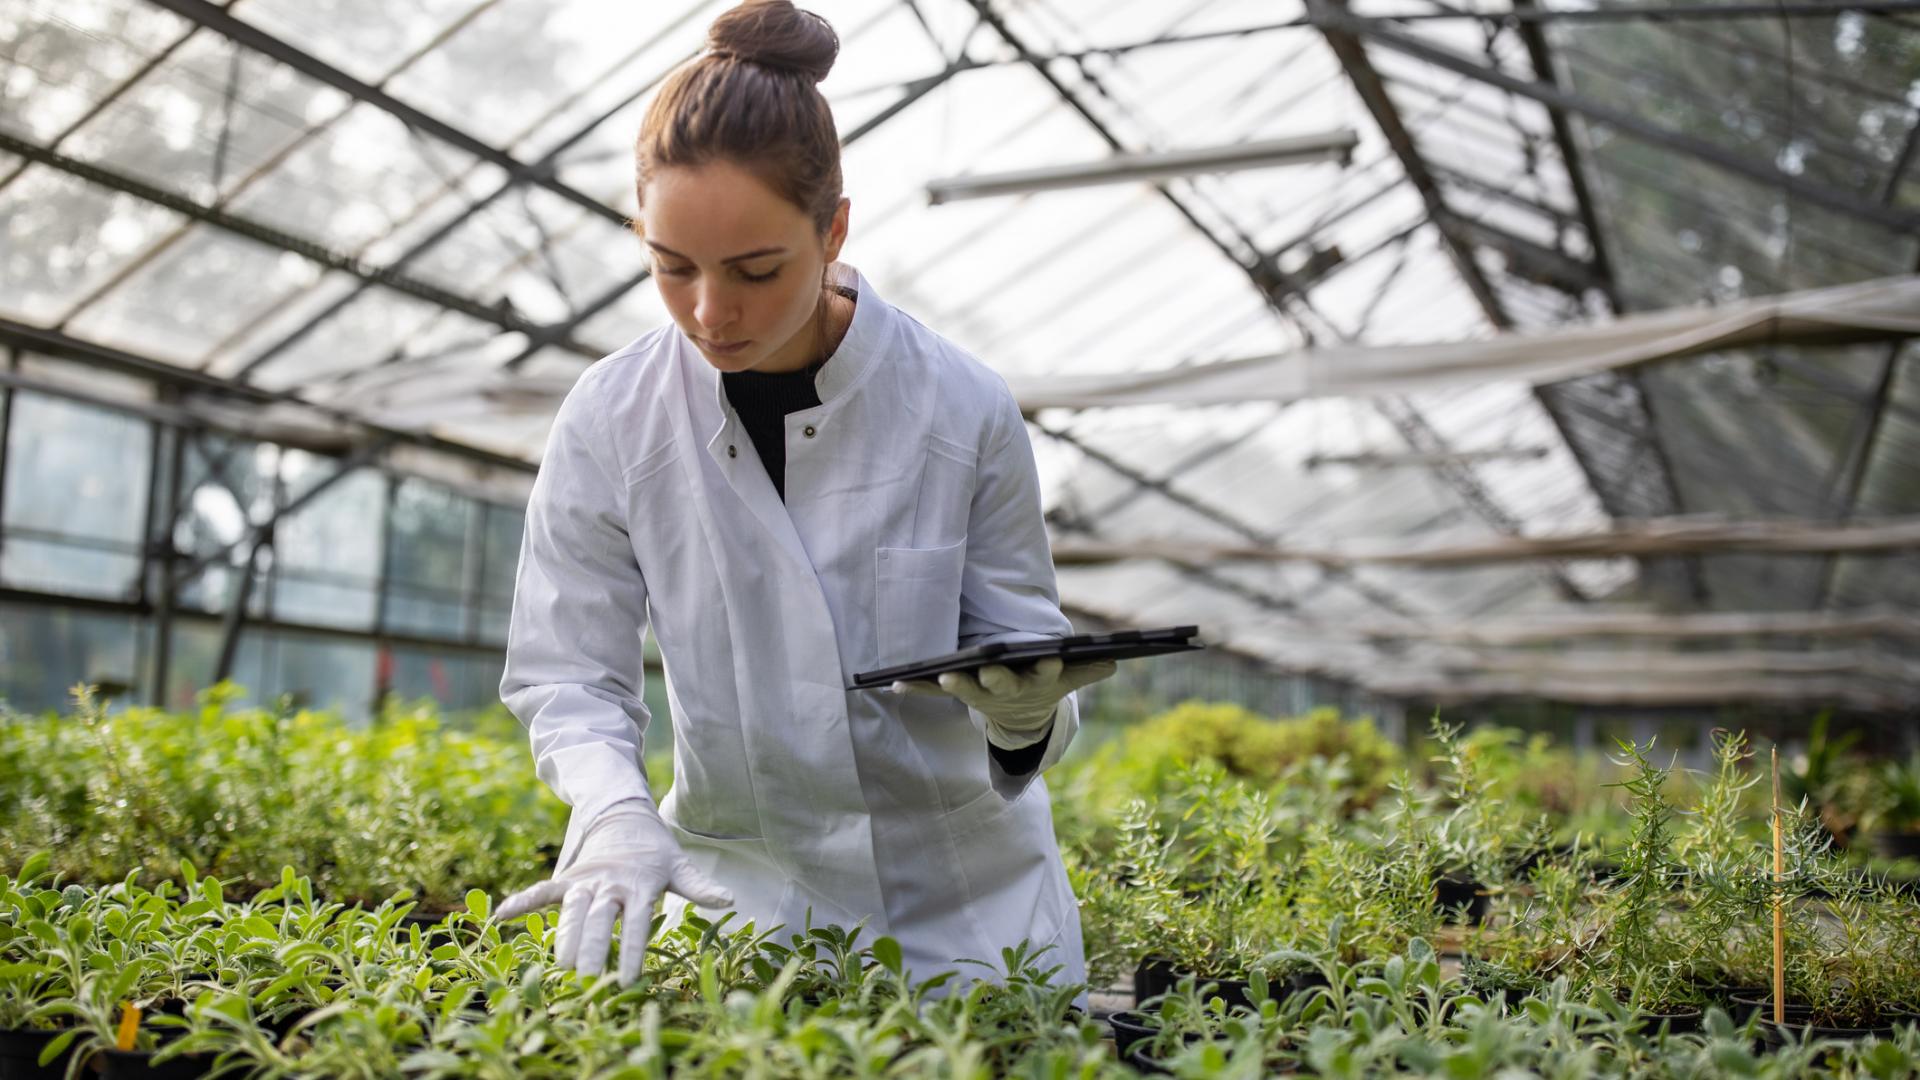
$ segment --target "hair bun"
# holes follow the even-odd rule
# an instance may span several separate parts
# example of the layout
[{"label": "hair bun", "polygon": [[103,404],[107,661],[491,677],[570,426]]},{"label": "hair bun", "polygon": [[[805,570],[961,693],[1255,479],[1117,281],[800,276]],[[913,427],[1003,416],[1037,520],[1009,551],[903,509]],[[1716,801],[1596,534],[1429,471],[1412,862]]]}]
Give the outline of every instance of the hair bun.
[{"label": "hair bun", "polygon": [[714,56],[749,62],[800,74],[817,84],[826,78],[838,56],[839,38],[824,17],[796,7],[788,0],[748,0],[718,16],[709,29],[707,43],[709,52]]}]

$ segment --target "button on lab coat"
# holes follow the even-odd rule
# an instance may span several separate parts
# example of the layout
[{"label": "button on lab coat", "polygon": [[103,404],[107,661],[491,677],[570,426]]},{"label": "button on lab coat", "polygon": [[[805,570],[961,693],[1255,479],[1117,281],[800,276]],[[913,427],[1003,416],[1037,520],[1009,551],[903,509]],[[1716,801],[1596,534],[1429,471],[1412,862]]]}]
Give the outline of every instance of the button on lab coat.
[{"label": "button on lab coat", "polygon": [[[558,867],[571,866],[589,823],[610,804],[647,792],[642,770],[642,637],[650,621],[660,649],[674,722],[674,783],[660,810],[692,861],[735,894],[737,911],[762,927],[866,923],[867,937],[894,935],[920,978],[953,968],[960,957],[998,962],[1000,949],[1026,939],[1047,946],[1064,982],[1085,979],[1077,907],[1057,851],[1044,779],[1009,775],[989,756],[982,719],[953,698],[844,690],[851,674],[987,642],[1065,636],[1071,627],[1059,608],[1031,448],[1013,396],[987,367],[883,301],[856,271],[834,267],[859,293],[850,329],[815,381],[822,405],[786,417],[786,500],[783,504],[711,367],[672,325],[589,367],[560,407],[527,512],[501,696],[529,730],[538,776],[573,808]],[[1040,769],[1057,762],[1079,726],[1071,696],[1058,709]]]}]

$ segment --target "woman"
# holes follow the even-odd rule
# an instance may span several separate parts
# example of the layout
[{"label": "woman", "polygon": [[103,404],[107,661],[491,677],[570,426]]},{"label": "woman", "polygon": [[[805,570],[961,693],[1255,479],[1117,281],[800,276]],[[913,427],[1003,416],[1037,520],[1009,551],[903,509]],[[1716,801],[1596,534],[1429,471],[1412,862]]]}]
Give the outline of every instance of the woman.
[{"label": "woman", "polygon": [[[588,369],[559,410],[528,510],[501,695],[529,730],[538,774],[573,810],[555,876],[501,904],[502,919],[560,900],[557,961],[590,976],[604,971],[616,916],[628,912],[617,964],[622,984],[638,974],[654,902],[736,910],[762,927],[865,923],[868,935],[893,935],[921,978],[1030,938],[1076,983],[1084,973],[1076,906],[1059,860],[1041,771],[1059,759],[1078,727],[1072,691],[1112,672],[1112,664],[950,675],[906,693],[846,692],[849,675],[991,641],[1065,636],[1025,424],[1002,379],[878,297],[858,273],[835,262],[849,229],[834,121],[816,86],[835,60],[839,42],[825,21],[782,1],[742,4],[713,23],[707,52],[672,75],[649,110],[637,147],[640,228],[671,323]],[[641,772],[641,642],[650,619],[661,652],[675,727],[674,784],[657,810]]]}]

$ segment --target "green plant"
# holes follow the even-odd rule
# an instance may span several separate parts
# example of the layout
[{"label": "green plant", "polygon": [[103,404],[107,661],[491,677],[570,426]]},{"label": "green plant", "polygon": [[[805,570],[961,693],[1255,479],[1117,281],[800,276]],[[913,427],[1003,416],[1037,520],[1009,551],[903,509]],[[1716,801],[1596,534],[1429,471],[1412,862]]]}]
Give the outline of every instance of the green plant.
[{"label": "green plant", "polygon": [[1672,811],[1663,793],[1670,769],[1655,765],[1649,756],[1654,745],[1620,741],[1621,763],[1631,774],[1616,784],[1627,794],[1627,812],[1633,823],[1629,840],[1617,853],[1616,883],[1601,902],[1603,926],[1602,950],[1590,965],[1591,974],[1612,993],[1647,1010],[1659,1012],[1697,1004],[1699,996],[1683,966],[1675,961],[1681,952],[1664,917],[1680,877],[1672,856]]}]

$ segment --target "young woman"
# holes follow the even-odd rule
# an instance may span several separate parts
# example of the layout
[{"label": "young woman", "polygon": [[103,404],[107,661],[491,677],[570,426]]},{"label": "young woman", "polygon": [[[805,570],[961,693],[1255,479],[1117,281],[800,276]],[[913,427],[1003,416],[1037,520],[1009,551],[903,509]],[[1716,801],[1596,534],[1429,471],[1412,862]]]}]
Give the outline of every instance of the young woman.
[{"label": "young woman", "polygon": [[[672,75],[650,108],[637,147],[640,228],[671,323],[589,368],[559,410],[528,510],[501,695],[529,730],[538,774],[573,810],[555,877],[501,903],[503,920],[560,900],[557,960],[588,975],[604,972],[616,916],[626,913],[617,970],[623,984],[638,974],[654,903],[736,911],[763,927],[837,923],[895,937],[922,978],[1027,939],[1048,947],[1066,982],[1084,978],[1077,910],[1057,852],[1042,771],[1059,759],[1078,727],[1072,691],[1112,672],[1112,665],[996,667],[885,693],[845,691],[851,674],[993,641],[1065,636],[1030,447],[1018,407],[1000,377],[888,303],[854,270],[836,262],[849,228],[834,121],[819,90],[839,47],[827,22],[779,0],[740,5],[713,23],[706,53]],[[674,783],[656,810],[641,770],[643,635],[650,621],[663,659],[674,730]]]}]

